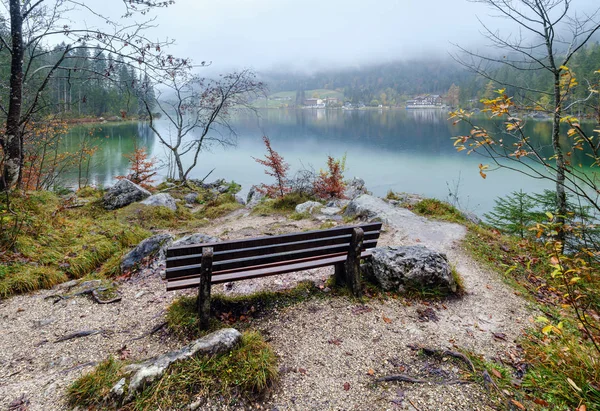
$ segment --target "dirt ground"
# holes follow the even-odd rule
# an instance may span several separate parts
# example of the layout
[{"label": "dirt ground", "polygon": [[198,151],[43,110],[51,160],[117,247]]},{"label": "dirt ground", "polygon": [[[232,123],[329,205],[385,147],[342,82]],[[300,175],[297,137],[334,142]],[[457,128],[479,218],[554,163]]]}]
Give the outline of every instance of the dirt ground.
[{"label": "dirt ground", "polygon": [[[438,377],[445,381],[460,378],[460,370],[454,361],[424,357],[408,346],[419,345],[435,348],[462,348],[489,358],[509,358],[516,350],[515,340],[530,323],[532,315],[522,299],[494,273],[479,266],[463,251],[457,241],[464,237],[464,229],[454,224],[427,221],[419,217],[410,222],[410,234],[405,231],[401,221],[388,221],[380,241],[381,245],[428,244],[429,238],[438,242],[429,245],[444,252],[463,278],[467,293],[463,297],[430,304],[390,299],[382,302],[374,300],[363,306],[345,297],[335,297],[309,301],[270,313],[251,324],[264,334],[280,358],[281,381],[262,407],[269,410],[375,410],[398,409],[429,410],[490,410],[488,392],[479,384],[414,384],[402,382],[374,383],[376,378],[401,372],[420,378]],[[120,286],[122,301],[101,306],[85,296],[55,302],[47,297],[56,294],[58,290],[45,290],[0,301],[0,408],[6,408],[19,397],[29,403],[28,410],[49,410],[68,409],[64,400],[64,389],[76,378],[110,355],[142,360],[183,345],[163,330],[150,334],[153,329],[164,322],[165,311],[171,301],[186,292],[166,292],[159,268],[146,270]],[[322,222],[314,220],[291,221],[279,216],[264,217],[250,216],[246,210],[240,210],[204,228],[203,233],[227,239],[293,232],[317,228]],[[277,290],[292,287],[300,281],[309,279],[321,284],[333,273],[332,267],[234,283],[232,287],[225,290],[223,285],[215,286],[214,292],[244,294],[263,289]],[[84,330],[98,332],[87,337],[58,341],[61,337]],[[439,241],[430,224],[447,234]]]}]

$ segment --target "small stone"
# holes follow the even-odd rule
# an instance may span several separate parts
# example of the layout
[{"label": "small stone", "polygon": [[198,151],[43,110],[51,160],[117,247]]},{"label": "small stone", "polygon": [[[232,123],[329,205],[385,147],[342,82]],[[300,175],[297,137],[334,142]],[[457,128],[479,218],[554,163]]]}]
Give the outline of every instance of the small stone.
[{"label": "small stone", "polygon": [[298,204],[295,208],[295,212],[300,214],[304,214],[306,213],[311,214],[315,213],[319,211],[324,207],[321,203],[313,201],[307,201],[307,202],[300,204]]},{"label": "small stone", "polygon": [[177,211],[177,206],[174,198],[170,195],[166,193],[161,193],[150,196],[140,203],[149,206],[160,206],[168,208],[173,211]]},{"label": "small stone", "polygon": [[187,194],[184,197],[185,202],[188,204],[192,204],[196,202],[198,197],[199,197],[198,193],[194,192]]}]

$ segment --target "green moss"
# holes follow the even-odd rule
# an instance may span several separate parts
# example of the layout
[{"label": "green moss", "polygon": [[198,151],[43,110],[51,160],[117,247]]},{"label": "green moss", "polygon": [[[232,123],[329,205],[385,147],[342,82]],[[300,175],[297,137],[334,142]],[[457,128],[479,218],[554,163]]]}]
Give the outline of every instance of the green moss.
[{"label": "green moss", "polygon": [[449,204],[436,199],[424,199],[415,204],[412,209],[416,213],[424,216],[452,222],[465,222],[466,220],[463,214],[453,206]]},{"label": "green moss", "polygon": [[292,220],[297,221],[304,219],[311,219],[312,217],[313,216],[309,213],[300,213],[294,212],[290,214],[288,218]]},{"label": "green moss", "polygon": [[319,230],[322,230],[329,229],[337,226],[336,225],[334,222],[330,221],[326,221],[319,226]]},{"label": "green moss", "polygon": [[44,192],[36,192],[27,195],[15,196],[13,202],[23,219],[23,224],[15,243],[15,253],[4,253],[1,257],[0,265],[4,267],[0,273],[0,295],[4,297],[14,294],[32,291],[41,288],[49,288],[62,281],[87,276],[117,276],[120,257],[132,247],[152,234],[138,225],[119,219],[119,212],[107,211],[95,204],[90,203],[82,207],[70,209],[62,207],[61,201],[54,193]]},{"label": "green moss", "polygon": [[[232,406],[241,402],[254,400],[265,394],[278,378],[277,359],[275,353],[258,332],[243,332],[240,344],[230,352],[215,356],[205,356],[184,360],[172,365],[162,378],[146,387],[130,404],[126,404],[122,409],[129,410],[182,409],[199,397],[213,398]],[[67,402],[72,407],[85,407],[91,409],[107,409],[105,399],[116,382],[125,375],[121,369],[125,364],[110,357],[99,365],[91,372],[82,376],[67,388]]]},{"label": "green moss", "polygon": [[236,203],[226,203],[215,206],[208,207],[202,210],[201,215],[206,218],[210,220],[218,218],[228,214],[243,207],[243,205]]},{"label": "green moss", "polygon": [[105,399],[108,395],[112,387],[122,378],[123,374],[121,368],[123,364],[111,357],[101,363],[92,371],[80,377],[67,388],[67,400],[69,405],[73,407],[89,407],[93,409],[101,409],[105,403]]},{"label": "green moss", "polygon": [[206,357],[194,358],[174,364],[171,368],[162,378],[145,389],[136,399],[131,408],[136,410],[149,409],[182,409],[198,397],[218,398],[221,403],[228,405],[240,405],[240,402],[256,399],[265,394],[278,378],[277,359],[275,354],[259,333],[255,332],[245,332],[242,336],[242,340],[239,346],[231,352],[213,357]]},{"label": "green moss", "polygon": [[309,201],[315,201],[315,199],[303,193],[294,192],[287,194],[282,197],[275,199],[265,199],[255,206],[252,212],[253,214],[265,216],[270,215],[288,215],[294,212],[297,205]]}]

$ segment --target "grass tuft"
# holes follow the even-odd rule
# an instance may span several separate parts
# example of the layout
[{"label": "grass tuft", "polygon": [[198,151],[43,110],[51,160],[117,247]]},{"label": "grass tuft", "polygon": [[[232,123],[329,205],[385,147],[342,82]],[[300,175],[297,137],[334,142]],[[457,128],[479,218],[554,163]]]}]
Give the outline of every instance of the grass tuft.
[{"label": "grass tuft", "polygon": [[411,209],[417,214],[451,222],[464,223],[466,220],[463,214],[453,206],[445,202],[435,199],[424,199],[415,204]]},{"label": "grass tuft", "polygon": [[[162,378],[146,387],[132,402],[121,408],[128,410],[181,409],[199,397],[210,398],[232,405],[239,405],[259,398],[265,394],[278,378],[277,358],[274,352],[258,332],[244,332],[240,344],[230,352],[215,356],[203,356],[178,362],[172,365]],[[106,409],[108,405],[106,399],[111,389],[124,375],[122,368],[125,364],[111,357],[99,365],[91,372],[82,376],[67,388],[67,402],[72,407],[84,407],[90,409]]]},{"label": "grass tuft", "polygon": [[105,404],[105,399],[108,395],[111,389],[123,376],[121,371],[122,363],[111,356],[106,360],[101,363],[92,371],[80,377],[67,388],[67,400],[69,405],[73,407],[86,407],[94,409],[101,409]]}]

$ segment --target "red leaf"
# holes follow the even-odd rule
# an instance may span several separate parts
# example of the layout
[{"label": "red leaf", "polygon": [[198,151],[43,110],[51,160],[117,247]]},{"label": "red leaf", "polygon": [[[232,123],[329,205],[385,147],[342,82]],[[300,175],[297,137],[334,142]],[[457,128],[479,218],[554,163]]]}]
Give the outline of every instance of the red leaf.
[{"label": "red leaf", "polygon": [[343,387],[345,391],[349,391],[350,387],[350,384],[347,382],[345,382]]},{"label": "red leaf", "polygon": [[389,318],[385,316],[382,316],[382,318],[384,322],[389,324],[392,323],[392,320]]},{"label": "red leaf", "polygon": [[535,403],[542,406],[547,407],[549,406],[549,403],[542,399],[536,398],[532,401]]},{"label": "red leaf", "polygon": [[342,343],[342,339],[341,341],[339,338],[336,338],[328,340],[328,343],[331,344],[338,346]]},{"label": "red leaf", "polygon": [[501,373],[495,369],[492,368],[491,370],[492,374],[498,378],[500,378],[501,380],[502,376]]}]

